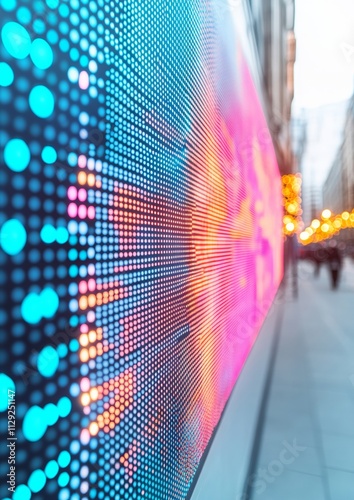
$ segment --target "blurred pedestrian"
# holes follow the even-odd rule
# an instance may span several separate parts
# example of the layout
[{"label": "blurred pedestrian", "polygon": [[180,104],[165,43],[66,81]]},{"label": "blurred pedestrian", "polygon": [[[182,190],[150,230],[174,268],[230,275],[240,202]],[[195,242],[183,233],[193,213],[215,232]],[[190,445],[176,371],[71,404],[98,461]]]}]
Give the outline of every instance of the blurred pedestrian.
[{"label": "blurred pedestrian", "polygon": [[336,245],[336,241],[332,240],[329,245],[327,249],[327,258],[330,272],[331,276],[332,285],[332,289],[337,289],[338,285],[340,272],[342,265],[342,258],[339,250]]},{"label": "blurred pedestrian", "polygon": [[320,268],[323,263],[328,260],[328,257],[326,248],[324,248],[322,244],[318,245],[315,245],[313,248],[312,259],[314,263],[315,267],[314,276],[318,277],[320,273]]}]

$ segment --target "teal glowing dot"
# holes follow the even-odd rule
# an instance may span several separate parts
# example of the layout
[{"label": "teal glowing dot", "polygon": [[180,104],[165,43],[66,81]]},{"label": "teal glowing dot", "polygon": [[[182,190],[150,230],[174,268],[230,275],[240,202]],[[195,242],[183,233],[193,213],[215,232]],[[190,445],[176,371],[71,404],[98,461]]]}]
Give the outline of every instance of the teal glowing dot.
[{"label": "teal glowing dot", "polygon": [[50,426],[55,424],[58,420],[59,418],[59,414],[58,409],[56,405],[52,403],[48,403],[44,408],[44,410],[46,417],[47,424]]},{"label": "teal glowing dot", "polygon": [[69,398],[65,397],[63,397],[58,401],[57,408],[58,406],[59,416],[63,418],[67,417],[70,413],[72,408],[72,404]]},{"label": "teal glowing dot", "polygon": [[43,317],[48,318],[53,317],[57,310],[59,306],[59,299],[57,293],[51,288],[47,287],[42,291],[40,295],[40,299],[42,310]]},{"label": "teal glowing dot", "polygon": [[23,318],[27,323],[31,324],[35,324],[39,322],[42,318],[42,305],[40,299],[38,295],[34,293],[29,293],[22,302],[21,307],[21,313]]},{"label": "teal glowing dot", "polygon": [[49,224],[45,224],[42,229],[40,233],[40,236],[43,242],[47,244],[52,244],[56,239],[57,232],[54,226],[53,226]]},{"label": "teal glowing dot", "polygon": [[69,234],[67,229],[64,227],[60,227],[57,229],[56,238],[58,243],[63,244],[67,242],[69,238]]},{"label": "teal glowing dot", "polygon": [[54,109],[54,97],[51,91],[46,87],[42,85],[38,85],[33,88],[30,93],[29,98],[29,103],[30,107],[34,114],[41,118],[47,118],[53,113]]},{"label": "teal glowing dot", "polygon": [[14,79],[14,73],[12,69],[8,64],[4,62],[0,62],[0,86],[6,87],[11,85],[13,83]]},{"label": "teal glowing dot", "polygon": [[72,339],[69,344],[69,347],[70,351],[75,352],[77,352],[79,349],[79,341],[78,343],[77,339]]},{"label": "teal glowing dot", "polygon": [[46,2],[49,8],[55,9],[56,8],[59,6],[59,0],[46,0]]},{"label": "teal glowing dot", "polygon": [[48,462],[45,468],[45,472],[46,476],[50,479],[54,478],[58,473],[59,469],[59,467],[56,461],[54,460],[52,460]]},{"label": "teal glowing dot", "polygon": [[58,461],[58,463],[61,468],[64,468],[68,466],[71,460],[71,456],[69,452],[65,450],[59,454]]},{"label": "teal glowing dot", "polygon": [[33,471],[29,478],[28,483],[29,488],[33,491],[31,492],[37,493],[43,489],[46,483],[47,478],[45,474],[42,470],[38,469],[34,471]]},{"label": "teal glowing dot", "polygon": [[12,255],[16,255],[21,252],[25,245],[27,240],[27,235],[26,231],[21,222],[16,219],[10,219],[3,224],[0,231],[0,244],[2,248],[7,254]]},{"label": "teal glowing dot", "polygon": [[13,500],[30,500],[32,495],[30,489],[25,485],[20,485],[15,487],[17,488],[16,489],[12,497]]},{"label": "teal glowing dot", "polygon": [[46,432],[48,426],[47,423],[46,414],[43,409],[36,405],[29,409],[25,415],[22,428],[24,437],[29,441],[34,442],[40,440]]},{"label": "teal glowing dot", "polygon": [[57,351],[59,358],[64,358],[68,353],[68,346],[67,348],[66,344],[61,344],[57,346]]},{"label": "teal glowing dot", "polygon": [[31,13],[29,9],[25,7],[20,7],[17,11],[17,16],[18,20],[22,23],[27,24],[31,21],[32,17]]},{"label": "teal glowing dot", "polygon": [[10,140],[6,145],[4,151],[4,160],[7,166],[12,170],[16,172],[20,172],[27,168],[31,157],[29,148],[26,143],[26,142],[21,139],[16,138]]},{"label": "teal glowing dot", "polygon": [[32,43],[30,52],[30,56],[35,66],[41,69],[48,69],[52,65],[53,61],[53,52],[48,42],[40,38],[36,38]]},{"label": "teal glowing dot", "polygon": [[7,11],[11,11],[15,9],[16,7],[16,0],[0,0],[0,6],[3,10]]},{"label": "teal glowing dot", "polygon": [[55,162],[57,159],[57,153],[55,149],[51,146],[45,146],[42,151],[42,159],[45,163],[50,164],[55,163]]},{"label": "teal glowing dot", "polygon": [[30,52],[31,44],[31,40],[29,34],[25,28],[19,24],[15,22],[7,22],[3,27],[1,33],[1,37],[4,45],[9,54],[15,58],[19,59],[23,59],[28,56]]},{"label": "teal glowing dot", "polygon": [[45,377],[52,377],[56,372],[59,365],[59,357],[57,351],[51,346],[45,346],[41,351],[38,356],[37,361],[37,367],[40,374]]},{"label": "teal glowing dot", "polygon": [[62,472],[58,478],[58,483],[60,487],[64,487],[68,485],[70,477],[68,473],[67,472]]},{"label": "teal glowing dot", "polygon": [[[15,385],[12,379],[5,374],[4,373],[0,373],[0,412],[6,411],[8,407],[9,397],[9,391],[14,391],[15,391]],[[11,396],[13,393],[11,392]]]}]

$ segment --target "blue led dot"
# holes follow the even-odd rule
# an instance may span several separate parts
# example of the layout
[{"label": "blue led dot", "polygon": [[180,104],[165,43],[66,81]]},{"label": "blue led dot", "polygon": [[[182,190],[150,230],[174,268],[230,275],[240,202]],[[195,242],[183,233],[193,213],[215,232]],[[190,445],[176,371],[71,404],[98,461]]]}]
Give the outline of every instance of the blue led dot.
[{"label": "blue led dot", "polygon": [[24,437],[29,441],[34,442],[40,440],[46,432],[48,424],[47,425],[46,414],[43,409],[35,405],[30,408],[26,413],[23,422],[22,428]]},{"label": "blue led dot", "polygon": [[25,28],[19,24],[15,22],[7,22],[3,27],[1,33],[1,37],[5,48],[12,57],[19,59],[23,59],[28,56],[31,46],[31,40],[29,34]]},{"label": "blue led dot", "polygon": [[72,406],[72,404],[69,398],[65,397],[63,397],[58,401],[57,408],[58,406],[59,416],[63,418],[68,416],[70,414]]},{"label": "blue led dot", "polygon": [[20,172],[27,168],[31,157],[29,148],[25,141],[21,139],[16,138],[10,140],[6,145],[4,151],[4,160],[7,166],[12,170],[16,172]]},{"label": "blue led dot", "polygon": [[65,450],[59,454],[58,461],[58,463],[61,468],[64,468],[68,466],[71,460],[71,456],[69,452]]},{"label": "blue led dot", "polygon": [[47,318],[51,318],[56,312],[59,306],[59,299],[57,293],[51,288],[47,287],[41,292],[40,297],[40,302],[41,304],[43,317]]},{"label": "blue led dot", "polygon": [[23,318],[27,323],[31,324],[35,324],[40,321],[42,317],[41,302],[38,295],[34,293],[29,293],[26,297],[22,303],[21,308],[21,313]]},{"label": "blue led dot", "polygon": [[54,460],[50,460],[52,461],[49,461],[45,468],[45,472],[46,476],[50,479],[54,478],[58,473],[59,469],[59,467],[56,461]]},{"label": "blue led dot", "polygon": [[8,394],[8,390],[15,391],[15,386],[14,382],[10,377],[3,373],[0,373],[0,412],[7,410],[9,398]]},{"label": "blue led dot", "polygon": [[4,87],[9,86],[13,83],[14,79],[14,73],[10,65],[5,62],[0,62],[0,86]]},{"label": "blue led dot", "polygon": [[18,8],[17,13],[16,11],[17,18],[21,23],[28,24],[31,20],[32,16],[30,11],[28,8],[21,6],[23,7]]},{"label": "blue led dot", "polygon": [[15,9],[16,7],[16,0],[0,0],[0,6],[3,10],[7,11],[11,11]]},{"label": "blue led dot", "polygon": [[55,162],[57,159],[57,153],[55,149],[53,147],[49,146],[45,146],[42,151],[42,152],[41,156],[43,161],[48,164],[50,164],[55,163]]},{"label": "blue led dot", "polygon": [[18,485],[20,486],[16,486],[16,489],[12,497],[13,500],[30,500],[31,496],[31,492],[29,488],[25,485]]},{"label": "blue led dot", "polygon": [[7,254],[12,255],[16,255],[21,252],[25,245],[27,240],[27,235],[26,231],[21,222],[16,219],[10,219],[3,224],[0,231],[0,244],[2,248]]},{"label": "blue led dot", "polygon": [[28,483],[29,488],[33,491],[31,492],[37,493],[43,489],[46,483],[46,479],[47,479],[43,471],[38,469],[38,470],[33,471],[29,478]]},{"label": "blue led dot", "polygon": [[48,244],[52,244],[56,239],[57,232],[56,231],[55,227],[50,224],[45,224],[42,229],[40,233],[40,236],[44,243]]},{"label": "blue led dot", "polygon": [[58,243],[63,244],[67,242],[69,238],[69,234],[67,229],[64,227],[59,227],[58,229],[57,227],[56,238]]},{"label": "blue led dot", "polygon": [[53,61],[53,52],[48,42],[40,38],[36,38],[32,43],[30,52],[30,56],[34,64],[40,69],[48,69],[52,65]]},{"label": "blue led dot", "polygon": [[48,403],[44,408],[44,410],[46,417],[47,424],[50,426],[55,424],[58,420],[59,418],[59,414],[58,409],[56,405],[52,403]]},{"label": "blue led dot", "polygon": [[30,93],[29,97],[29,101],[30,107],[34,114],[41,118],[47,118],[53,113],[54,109],[54,97],[51,91],[46,87],[42,85],[38,85],[33,88]]},{"label": "blue led dot", "polygon": [[37,366],[38,370],[42,376],[46,377],[50,377],[54,375],[59,365],[59,357],[57,351],[51,346],[45,346],[41,351],[38,356],[37,361]]}]

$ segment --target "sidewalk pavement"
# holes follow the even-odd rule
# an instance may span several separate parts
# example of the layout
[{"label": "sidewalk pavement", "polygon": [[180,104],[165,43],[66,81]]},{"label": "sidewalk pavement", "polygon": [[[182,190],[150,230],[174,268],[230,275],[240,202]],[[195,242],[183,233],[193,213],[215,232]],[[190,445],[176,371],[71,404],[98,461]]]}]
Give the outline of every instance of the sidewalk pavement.
[{"label": "sidewalk pavement", "polygon": [[299,263],[299,297],[294,300],[291,295],[291,286],[287,287],[280,307],[283,313],[278,345],[261,430],[258,453],[252,476],[251,500],[354,500],[354,261],[347,259],[344,264],[340,285],[337,291],[331,291],[328,268],[322,266],[319,277],[314,278],[314,268],[310,262]]}]

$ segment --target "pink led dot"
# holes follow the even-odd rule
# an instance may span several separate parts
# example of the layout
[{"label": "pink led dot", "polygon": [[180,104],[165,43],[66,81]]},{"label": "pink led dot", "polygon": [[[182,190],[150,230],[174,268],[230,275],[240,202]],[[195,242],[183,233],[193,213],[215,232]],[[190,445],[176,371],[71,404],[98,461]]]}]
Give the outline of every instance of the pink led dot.
[{"label": "pink led dot", "polygon": [[93,206],[89,206],[88,208],[87,215],[89,219],[94,219],[95,217],[95,207]]},{"label": "pink led dot", "polygon": [[96,288],[96,283],[95,279],[91,278],[92,279],[89,279],[88,283],[88,287],[89,291],[94,291]]},{"label": "pink led dot", "polygon": [[81,281],[79,284],[79,289],[80,293],[85,294],[87,291],[87,283],[85,281]]},{"label": "pink led dot", "polygon": [[82,90],[86,90],[89,86],[89,77],[87,72],[86,71],[82,71],[79,76],[79,86]]},{"label": "pink led dot", "polygon": [[78,194],[78,199],[82,202],[84,202],[86,200],[87,196],[87,192],[84,188],[80,188],[82,189],[79,189]]},{"label": "pink led dot", "polygon": [[80,383],[80,387],[83,392],[88,392],[90,388],[90,382],[88,378],[87,377],[83,377],[85,378],[82,378]]},{"label": "pink led dot", "polygon": [[78,208],[78,214],[79,218],[84,219],[87,217],[87,207],[84,205],[80,205]]},{"label": "pink led dot", "polygon": [[75,200],[77,196],[77,190],[75,186],[69,186],[67,194],[69,199],[71,200]]},{"label": "pink led dot", "polygon": [[90,434],[88,430],[87,429],[83,429],[80,436],[81,443],[85,445],[89,443],[90,439]]},{"label": "pink led dot", "polygon": [[90,323],[94,323],[96,319],[95,312],[93,311],[89,311],[87,315],[87,321]]},{"label": "pink led dot", "polygon": [[68,215],[73,218],[77,216],[78,211],[77,210],[77,205],[74,203],[70,203],[68,207]]},{"label": "pink led dot", "polygon": [[78,159],[78,166],[81,168],[85,168],[87,163],[87,159],[85,155],[80,155]]},{"label": "pink led dot", "polygon": [[86,333],[90,330],[89,329],[87,324],[82,324],[80,328],[80,332],[82,333]]}]

